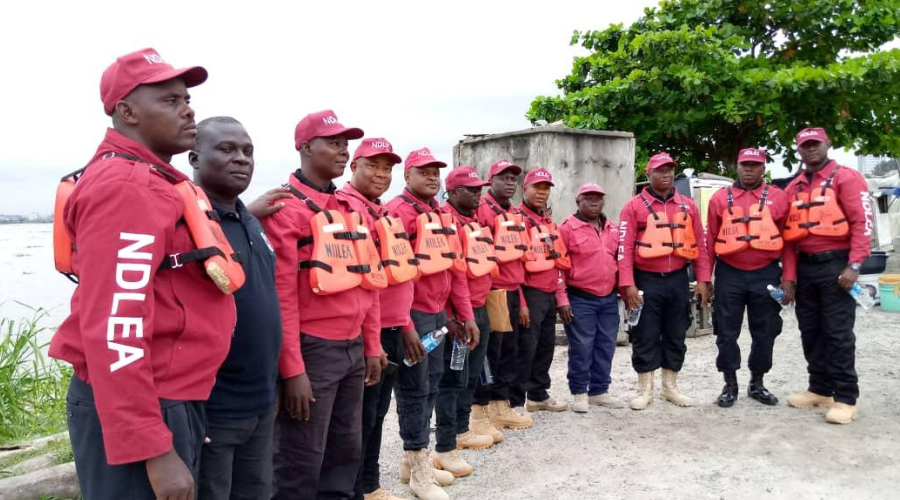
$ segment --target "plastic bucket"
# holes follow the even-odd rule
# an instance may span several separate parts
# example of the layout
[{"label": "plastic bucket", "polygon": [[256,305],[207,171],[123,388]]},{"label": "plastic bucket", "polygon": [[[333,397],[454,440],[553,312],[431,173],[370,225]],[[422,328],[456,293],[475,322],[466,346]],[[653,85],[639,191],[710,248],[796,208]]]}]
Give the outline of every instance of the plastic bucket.
[{"label": "plastic bucket", "polygon": [[879,285],[881,300],[881,306],[882,310],[892,312],[900,312],[900,274],[884,274],[879,279]]}]

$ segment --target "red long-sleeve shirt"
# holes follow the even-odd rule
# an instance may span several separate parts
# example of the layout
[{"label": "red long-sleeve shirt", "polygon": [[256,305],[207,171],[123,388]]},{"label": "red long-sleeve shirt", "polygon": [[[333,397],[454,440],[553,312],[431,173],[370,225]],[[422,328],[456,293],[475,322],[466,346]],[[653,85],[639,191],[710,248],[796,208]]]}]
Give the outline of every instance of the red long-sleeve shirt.
[{"label": "red long-sleeve shirt", "polygon": [[565,284],[600,297],[609,295],[615,288],[617,283],[617,253],[619,238],[618,224],[608,219],[600,230],[573,214],[560,225],[560,235],[568,250],[571,263],[571,269],[564,271]]},{"label": "red long-sleeve shirt", "polygon": [[666,273],[678,270],[688,265],[688,260],[674,254],[658,258],[646,259],[637,255],[636,243],[646,224],[649,211],[642,201],[642,197],[648,201],[657,213],[665,213],[671,222],[675,214],[680,211],[682,202],[687,206],[699,250],[699,256],[694,262],[695,278],[700,282],[709,282],[711,273],[705,238],[699,212],[691,199],[673,192],[664,201],[655,195],[649,187],[645,187],[641,194],[634,197],[625,204],[620,215],[620,242],[618,255],[619,287],[634,286],[634,268],[649,272]]},{"label": "red long-sleeve shirt", "polygon": [[[454,271],[452,269],[421,277],[414,285],[414,295],[412,308],[426,313],[434,314],[443,310],[449,298],[457,312],[457,316],[462,322],[474,319],[465,272]],[[400,218],[406,228],[412,231],[416,226],[416,219],[419,214],[415,207],[402,197],[405,197],[412,201],[420,210],[438,212],[437,202],[431,199],[429,204],[422,201],[405,188],[404,194],[393,199],[386,205],[391,215]]]},{"label": "red long-sleeve shirt", "polygon": [[[275,280],[282,314],[283,334],[283,346],[279,361],[279,370],[283,378],[290,378],[306,372],[300,341],[300,332],[329,340],[349,340],[363,334],[365,357],[377,356],[381,353],[380,336],[380,310],[377,292],[357,287],[332,295],[317,295],[310,289],[310,269],[298,269],[298,263],[311,259],[312,243],[297,247],[299,241],[312,236],[310,221],[315,214],[308,204],[293,196],[284,201],[285,205],[282,209],[261,221],[276,252],[276,263]],[[289,177],[290,185],[305,195],[324,210],[337,210],[345,216],[353,210],[345,201],[339,201],[330,189],[324,192],[306,185],[297,176],[299,171]]]},{"label": "red long-sleeve shirt", "polygon": [[[849,223],[849,231],[845,237],[833,237],[810,234],[801,240],[787,244],[786,251],[812,254],[835,250],[849,250],[849,263],[861,263],[872,253],[870,248],[873,232],[873,213],[869,193],[868,184],[860,173],[853,169],[839,166],[835,161],[830,161],[827,165],[813,174],[810,182],[805,171],[800,173],[784,190],[790,200],[796,192],[807,192],[812,198],[814,189],[820,189],[831,175],[834,169],[838,169],[831,185],[838,203]],[[786,259],[783,273],[786,280],[796,281],[796,260],[789,267]]]},{"label": "red long-sleeve shirt", "polygon": [[[467,278],[467,283],[470,296],[470,302],[473,308],[480,308],[485,306],[487,296],[490,291],[492,284],[492,279],[490,273],[478,278]],[[457,224],[457,233],[461,239],[465,237],[463,226],[468,223],[477,222],[473,216],[466,216],[457,211],[450,203],[445,203],[441,208],[442,212],[452,214]]]},{"label": "red long-sleeve shirt", "polygon": [[[177,224],[184,214],[184,202],[169,179],[149,167],[147,163],[179,182],[189,178],[154,155],[147,147],[110,129],[67,203],[64,212],[64,225],[76,246],[72,267],[81,280],[71,299],[71,312],[52,339],[49,356],[72,363],[76,375],[92,386],[108,462],[113,465],[142,461],[165,453],[172,449],[172,435],[162,418],[159,399],[201,401],[209,398],[218,370],[227,355],[236,321],[234,297],[221,293],[198,262],[175,269],[159,269],[166,256],[195,250],[186,224]],[[109,153],[128,154],[144,161],[135,161],[120,157],[103,158]]]},{"label": "red long-sleeve shirt", "polygon": [[[537,289],[547,293],[555,293],[557,300],[557,306],[569,305],[568,297],[565,291],[565,284],[562,272],[555,265],[548,270],[537,272],[529,272],[525,269],[525,279],[524,284],[529,287]],[[526,227],[529,231],[537,224],[553,224],[552,219],[545,213],[538,214],[532,210],[523,203],[522,203],[515,209],[524,216]]]},{"label": "red long-sleeve shirt", "polygon": [[[414,282],[412,280],[396,285],[392,285],[379,291],[381,327],[386,328],[400,327],[404,328],[411,324],[410,317],[410,311],[413,300]],[[380,217],[388,214],[387,208],[378,201],[372,202],[360,193],[349,183],[335,193],[338,199],[346,201],[352,209],[361,213],[366,217],[367,224],[370,230],[375,234],[375,218],[372,214],[373,212]]]},{"label": "red long-sleeve shirt", "polygon": [[[707,226],[707,247],[712,269],[717,258],[736,268],[747,271],[758,270],[783,256],[786,263],[796,258],[795,252],[781,252],[761,250],[750,247],[738,253],[720,256],[716,254],[715,245],[722,223],[723,215],[728,207],[727,197],[728,189],[724,188],[716,192],[710,200],[708,208]],[[775,223],[780,230],[788,213],[789,207],[788,199],[784,192],[775,186],[768,185],[769,189],[766,202]],[[764,182],[754,190],[746,190],[737,183],[731,187],[734,207],[742,207],[745,215],[749,213],[750,207],[758,205],[767,184]]]}]

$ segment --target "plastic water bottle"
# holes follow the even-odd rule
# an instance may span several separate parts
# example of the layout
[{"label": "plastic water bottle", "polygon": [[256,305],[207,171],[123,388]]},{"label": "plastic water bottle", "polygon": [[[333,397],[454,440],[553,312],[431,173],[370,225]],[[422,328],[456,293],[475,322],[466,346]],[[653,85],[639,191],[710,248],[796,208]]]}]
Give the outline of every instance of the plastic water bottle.
[{"label": "plastic water bottle", "polygon": [[467,344],[461,343],[457,340],[454,340],[451,356],[450,369],[455,371],[459,371],[463,370],[465,363],[468,350]]},{"label": "plastic water bottle", "polygon": [[493,384],[493,376],[490,367],[490,365],[487,359],[485,359],[481,376],[480,380],[480,384],[484,386]]},{"label": "plastic water bottle", "polygon": [[861,307],[865,310],[871,309],[874,305],[874,300],[868,292],[866,288],[862,287],[857,281],[853,286],[849,292],[848,292]]},{"label": "plastic water bottle", "polygon": [[766,287],[769,294],[772,299],[780,303],[784,299],[785,293],[783,289],[779,287],[775,287],[774,285],[770,284]]},{"label": "plastic water bottle", "polygon": [[[636,308],[631,310],[627,312],[626,318],[627,322],[631,327],[636,326],[639,322],[640,317],[643,306],[643,301]],[[641,289],[639,292],[639,296],[643,297],[644,293]]]},{"label": "plastic water bottle", "polygon": [[[434,350],[438,346],[439,346],[446,336],[448,332],[447,326],[425,334],[420,337],[426,352],[426,354]],[[405,358],[403,361],[405,365],[412,367],[417,363]]]}]

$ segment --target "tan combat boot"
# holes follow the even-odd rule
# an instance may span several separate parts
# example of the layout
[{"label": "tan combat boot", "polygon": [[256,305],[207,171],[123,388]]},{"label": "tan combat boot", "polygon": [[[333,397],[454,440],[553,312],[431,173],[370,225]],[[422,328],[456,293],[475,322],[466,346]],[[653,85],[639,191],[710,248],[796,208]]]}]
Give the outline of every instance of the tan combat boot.
[{"label": "tan combat boot", "polygon": [[634,410],[644,410],[652,403],[653,399],[654,377],[656,371],[638,373],[637,395],[630,402],[630,407]]},{"label": "tan combat boot", "polygon": [[690,398],[681,393],[677,386],[677,380],[678,372],[662,368],[662,389],[660,392],[660,398],[668,401],[678,406],[684,407],[688,407],[692,406],[692,402]]},{"label": "tan combat boot", "polygon": [[478,434],[491,436],[494,443],[498,443],[504,440],[504,434],[498,429],[492,425],[489,416],[487,405],[479,405],[473,404],[470,416],[470,430]]},{"label": "tan combat boot", "polygon": [[470,430],[461,434],[457,434],[457,449],[466,449],[479,450],[491,447],[494,443],[493,436],[478,434]]},{"label": "tan combat boot", "polygon": [[[411,472],[410,463],[405,452],[403,453],[399,466],[399,478],[401,483],[406,484],[410,482],[411,476]],[[452,473],[434,468],[433,473],[434,477],[440,486],[444,487],[452,485],[455,481],[455,477]]]},{"label": "tan combat boot", "polygon": [[435,469],[443,470],[451,473],[456,477],[462,477],[467,476],[473,472],[473,467],[465,461],[458,450],[450,450],[452,451],[442,453],[437,451],[434,455],[433,462]]},{"label": "tan combat boot", "polygon": [[552,398],[549,398],[543,401],[534,401],[526,399],[526,403],[525,407],[528,412],[546,411],[553,412],[559,412],[566,411],[568,407],[566,403],[562,402],[559,402]]},{"label": "tan combat boot", "polygon": [[834,424],[850,424],[854,420],[858,418],[858,410],[856,405],[851,405],[844,403],[837,402],[830,408],[826,414],[826,422]]},{"label": "tan combat boot", "polygon": [[410,478],[409,485],[410,489],[415,496],[422,500],[449,500],[449,496],[440,486],[434,476],[431,460],[429,460],[428,448],[414,451],[406,451],[405,455],[409,464],[410,470]]},{"label": "tan combat boot", "polygon": [[830,408],[835,404],[834,400],[832,396],[825,396],[814,393],[810,391],[806,391],[798,394],[793,394],[787,397],[788,404],[793,407],[802,409],[806,409],[820,406]]},{"label": "tan combat boot", "polygon": [[512,410],[508,400],[504,401],[491,401],[491,405],[488,410],[491,423],[498,429],[508,428],[513,429],[525,429],[533,426],[533,419],[528,415],[522,415]]},{"label": "tan combat boot", "polygon": [[363,494],[364,500],[407,500],[407,499],[400,497],[395,496],[386,490],[382,488],[378,488],[378,489],[370,493]]}]

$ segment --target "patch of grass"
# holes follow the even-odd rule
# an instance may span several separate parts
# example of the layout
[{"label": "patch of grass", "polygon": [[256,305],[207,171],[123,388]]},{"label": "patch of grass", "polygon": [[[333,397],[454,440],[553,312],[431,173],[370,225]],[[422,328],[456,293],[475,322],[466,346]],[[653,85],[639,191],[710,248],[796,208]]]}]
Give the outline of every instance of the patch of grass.
[{"label": "patch of grass", "polygon": [[65,400],[72,369],[48,358],[44,353],[47,344],[39,344],[38,338],[48,329],[39,323],[49,315],[44,308],[30,308],[33,312],[32,317],[18,320],[0,317],[0,445],[16,442],[35,437],[57,433],[66,430],[66,409]]}]

